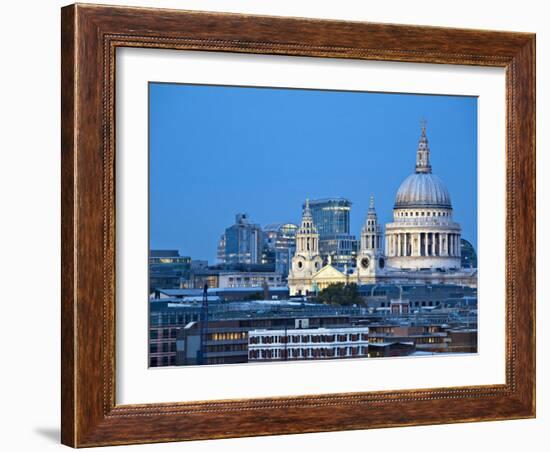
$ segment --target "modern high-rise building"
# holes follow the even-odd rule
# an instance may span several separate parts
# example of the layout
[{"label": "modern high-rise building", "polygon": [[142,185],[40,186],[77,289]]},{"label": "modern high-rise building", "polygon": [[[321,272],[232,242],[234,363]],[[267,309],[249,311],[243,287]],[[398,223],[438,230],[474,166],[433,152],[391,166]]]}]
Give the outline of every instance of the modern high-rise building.
[{"label": "modern high-rise building", "polygon": [[263,238],[261,229],[258,224],[250,223],[246,213],[238,213],[236,216],[235,224],[227,228],[221,238],[218,248],[218,258],[222,264],[235,264],[239,263],[254,264],[261,263],[262,247]]},{"label": "modern high-rise building", "polygon": [[262,264],[273,264],[275,267],[275,271],[284,275],[288,275],[291,260],[296,250],[296,235],[298,228],[297,224],[289,223],[282,223],[278,224],[268,224],[263,229],[264,248],[262,255]]},{"label": "modern high-rise building", "polygon": [[357,246],[357,240],[355,236],[350,234],[350,215],[352,203],[348,199],[342,198],[325,198],[327,199],[310,200],[309,204],[314,224],[319,235],[319,251],[325,263],[330,261],[334,266],[354,265],[354,258],[356,254]]}]

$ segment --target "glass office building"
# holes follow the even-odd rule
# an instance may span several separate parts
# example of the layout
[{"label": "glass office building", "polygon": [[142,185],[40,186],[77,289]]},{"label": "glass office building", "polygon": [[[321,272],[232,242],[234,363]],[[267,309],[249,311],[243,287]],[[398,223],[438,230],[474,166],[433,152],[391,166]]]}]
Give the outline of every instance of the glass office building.
[{"label": "glass office building", "polygon": [[262,251],[262,231],[259,225],[249,222],[247,214],[243,213],[236,214],[235,224],[227,228],[220,242],[223,242],[224,250],[224,254],[218,253],[218,257],[224,264],[235,264],[239,263],[254,264],[261,263]]},{"label": "glass office building", "polygon": [[319,234],[319,251],[325,262],[329,261],[334,265],[340,267],[346,265],[353,266],[357,248],[357,240],[355,236],[350,234],[350,215],[352,202],[347,199],[343,198],[325,198],[327,199],[310,200],[309,203],[314,223]]},{"label": "glass office building", "polygon": [[287,279],[291,261],[296,249],[296,235],[298,228],[297,224],[289,223],[281,223],[279,224],[269,224],[265,226],[263,230],[264,238],[264,248],[262,256],[262,263],[267,264],[273,264],[275,267],[275,271],[282,274],[285,280]]}]

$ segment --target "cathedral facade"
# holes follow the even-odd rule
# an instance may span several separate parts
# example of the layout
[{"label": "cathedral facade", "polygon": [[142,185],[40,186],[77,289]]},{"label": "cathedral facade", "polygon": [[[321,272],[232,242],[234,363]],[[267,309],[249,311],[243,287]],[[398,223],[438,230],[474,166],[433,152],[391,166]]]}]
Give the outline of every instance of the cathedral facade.
[{"label": "cathedral facade", "polygon": [[430,153],[425,127],[423,125],[417,151],[415,172],[404,180],[397,191],[393,212],[393,222],[386,224],[384,235],[377,219],[373,196],[370,205],[362,231],[354,269],[338,269],[329,261],[325,266],[319,252],[319,239],[307,200],[303,213],[301,226],[296,235],[296,248],[288,278],[290,296],[315,293],[334,283],[372,284],[385,282],[395,284],[455,284],[473,287],[477,286],[477,269],[461,269],[461,253],[460,249],[461,227],[454,220],[450,195],[443,181],[431,172]]}]

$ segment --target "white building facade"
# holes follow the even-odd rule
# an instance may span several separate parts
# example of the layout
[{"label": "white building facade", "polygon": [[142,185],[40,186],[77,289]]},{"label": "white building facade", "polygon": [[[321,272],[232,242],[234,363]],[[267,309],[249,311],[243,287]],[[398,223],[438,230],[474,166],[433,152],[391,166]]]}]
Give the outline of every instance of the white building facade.
[{"label": "white building facade", "polygon": [[277,287],[282,286],[282,274],[275,272],[220,272],[219,277],[218,288],[222,289],[225,288],[246,288],[255,287],[260,288],[266,285],[269,287]]},{"label": "white building facade", "polygon": [[369,329],[365,327],[358,327],[354,328],[301,328],[282,330],[251,330],[248,335],[248,362],[292,360],[312,360],[342,358],[359,358],[368,356],[368,335]]},{"label": "white building facade", "polygon": [[393,215],[394,222],[386,224],[386,232],[385,236],[387,261],[389,267],[414,270],[423,269],[460,269],[460,243],[461,229],[459,224],[453,221],[453,212],[449,192],[441,179],[432,173],[430,162],[430,152],[425,127],[423,127],[418,147],[415,172],[406,178],[399,188],[396,197]]}]

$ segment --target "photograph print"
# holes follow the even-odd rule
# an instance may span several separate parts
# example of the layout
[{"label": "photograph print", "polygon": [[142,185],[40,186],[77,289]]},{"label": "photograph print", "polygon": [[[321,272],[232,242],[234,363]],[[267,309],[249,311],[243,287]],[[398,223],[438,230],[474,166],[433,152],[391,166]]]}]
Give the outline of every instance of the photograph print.
[{"label": "photograph print", "polygon": [[427,357],[477,353],[478,333],[477,304],[477,97],[467,96],[164,83],[149,82],[149,294],[148,367],[242,364],[400,357]]}]

